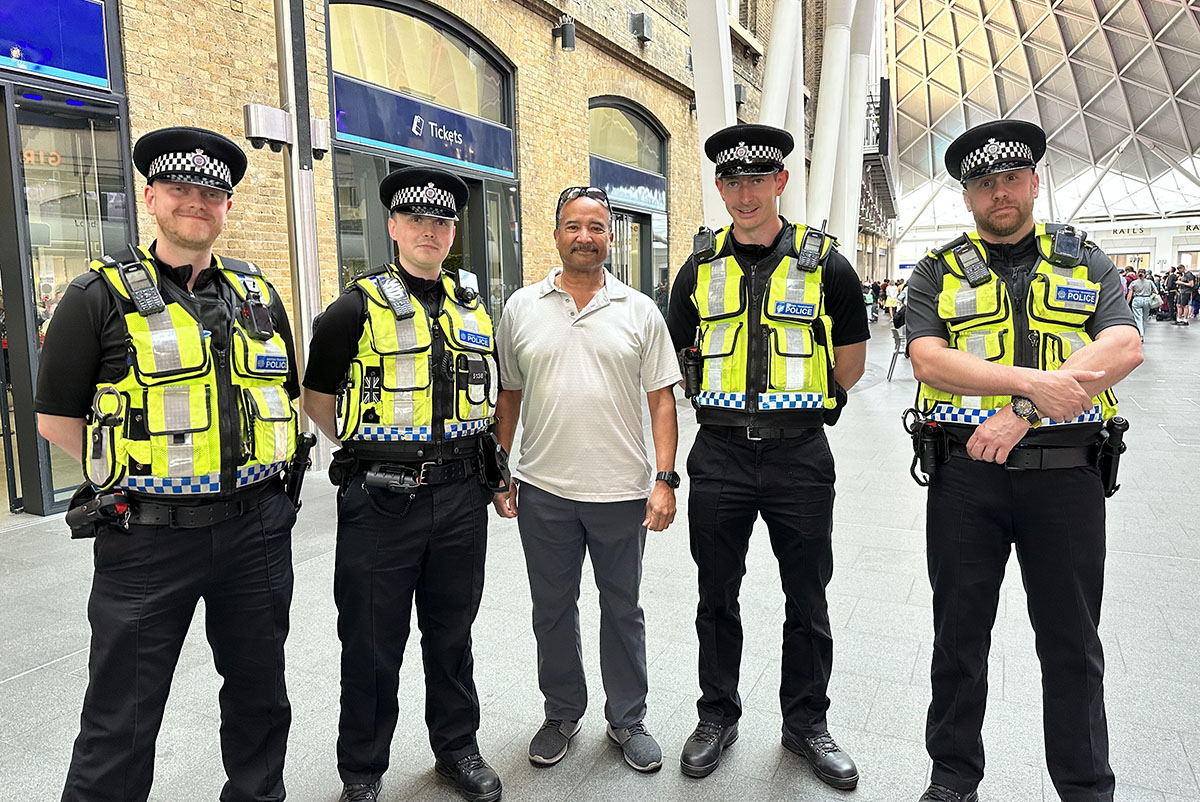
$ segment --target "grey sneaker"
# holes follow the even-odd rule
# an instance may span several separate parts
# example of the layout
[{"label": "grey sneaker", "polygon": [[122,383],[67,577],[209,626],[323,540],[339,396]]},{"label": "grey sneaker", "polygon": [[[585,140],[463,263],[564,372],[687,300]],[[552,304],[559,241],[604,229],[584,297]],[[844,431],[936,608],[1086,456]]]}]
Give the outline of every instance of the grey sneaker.
[{"label": "grey sneaker", "polygon": [[626,762],[634,769],[641,772],[655,772],[662,766],[662,754],[660,746],[645,727],[643,722],[639,721],[626,728],[614,729],[611,724],[607,726],[607,735],[615,743],[621,747]]},{"label": "grey sneaker", "polygon": [[553,766],[564,757],[568,749],[570,739],[580,730],[579,720],[546,719],[541,727],[530,742],[528,756],[531,763],[542,766]]}]

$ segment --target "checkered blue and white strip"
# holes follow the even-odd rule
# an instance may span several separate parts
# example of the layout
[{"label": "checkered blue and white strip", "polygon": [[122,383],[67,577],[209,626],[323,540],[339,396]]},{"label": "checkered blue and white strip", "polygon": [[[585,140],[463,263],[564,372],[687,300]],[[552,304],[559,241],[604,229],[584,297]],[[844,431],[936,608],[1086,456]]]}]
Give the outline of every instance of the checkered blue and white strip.
[{"label": "checkered blue and white strip", "polygon": [[192,477],[175,477],[129,476],[123,481],[123,486],[131,490],[146,493],[169,495],[188,495],[216,493],[220,491],[220,473],[212,473],[207,475]]},{"label": "checkered blue and white strip", "polygon": [[413,204],[443,206],[454,212],[458,211],[453,193],[436,187],[432,182],[422,187],[405,187],[398,190],[393,196],[390,206],[393,209],[400,205]]},{"label": "checkered blue and white strip", "polygon": [[352,439],[374,441],[428,441],[432,439],[432,431],[430,427],[396,427],[360,425]]},{"label": "checkered blue and white strip", "polygon": [[[997,410],[968,409],[952,407],[940,403],[929,415],[930,419],[940,422],[973,425],[977,425],[982,423],[994,414]],[[1102,422],[1102,411],[1098,405],[1092,409],[1073,419],[1060,422],[1042,418],[1043,426],[1055,426],[1097,422]]]},{"label": "checkered blue and white strip", "polygon": [[260,464],[237,469],[236,483],[239,488],[265,480],[283,471],[287,465],[286,461],[267,464]]},{"label": "checkered blue and white strip", "polygon": [[455,439],[465,437],[486,431],[489,425],[487,421],[472,421],[461,423],[451,423],[446,426],[446,439]]},{"label": "checkered blue and white strip", "polygon": [[[232,187],[232,178],[229,166],[221,161],[196,150],[188,153],[176,152],[162,154],[151,162],[147,174],[151,179],[162,178],[169,180],[169,176],[185,176],[211,179],[206,184],[214,186]],[[216,183],[211,183],[214,179]]]},{"label": "checkered blue and white strip", "polygon": [[735,147],[719,152],[716,159],[716,164],[720,166],[730,162],[741,162],[770,161],[782,163],[784,158],[782,150],[777,147],[766,145],[747,145],[740,141]]},{"label": "checkered blue and white strip", "polygon": [[816,393],[768,393],[758,395],[758,407],[762,410],[808,408],[822,408],[824,399],[822,394]]},{"label": "checkered blue and white strip", "polygon": [[694,399],[696,404],[704,406],[722,407],[740,409],[744,409],[746,405],[746,397],[744,393],[733,393],[702,391]]},{"label": "checkered blue and white strip", "polygon": [[965,176],[980,166],[1016,160],[1034,161],[1032,147],[1026,143],[1015,141],[998,142],[991,138],[987,143],[966,155],[961,162],[960,175]]}]

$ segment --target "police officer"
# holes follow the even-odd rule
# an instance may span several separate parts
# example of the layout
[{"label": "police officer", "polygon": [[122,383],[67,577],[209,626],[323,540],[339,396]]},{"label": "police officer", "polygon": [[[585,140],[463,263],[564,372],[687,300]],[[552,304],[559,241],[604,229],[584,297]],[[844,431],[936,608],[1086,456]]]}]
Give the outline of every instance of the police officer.
[{"label": "police officer", "polygon": [[380,198],[390,213],[387,225],[400,259],[362,274],[322,315],[315,330],[305,380],[304,409],[324,432],[344,446],[336,455],[330,477],[340,486],[334,589],[342,651],[341,712],[337,750],[339,772],[344,783],[342,802],[374,802],[378,797],[398,714],[398,678],[415,595],[426,681],[426,718],[438,776],[453,782],[467,799],[482,802],[501,799],[501,782],[478,749],[479,702],[474,684],[470,634],[482,594],[488,504],[492,497],[481,477],[480,447],[493,425],[498,386],[491,321],[478,295],[441,268],[454,239],[457,211],[467,203],[469,189],[458,177],[440,170],[405,168],[389,174],[380,184]]},{"label": "police officer", "polygon": [[737,125],[715,133],[705,144],[706,155],[716,163],[716,183],[733,223],[711,236],[698,235],[695,251],[676,276],[667,321],[676,348],[683,350],[687,383],[700,426],[687,466],[691,482],[688,511],[692,554],[699,571],[699,724],[682,749],[681,770],[689,776],[704,777],[716,769],[725,747],[736,741],[742,708],[738,688],[742,635],[738,596],[750,534],[759,513],[767,524],[786,596],[780,695],[783,715],[782,745],[809,761],[818,778],[837,789],[854,789],[859,778],[855,764],[830,736],[826,723],[832,644],[825,591],[832,574],[831,537],[835,468],[822,425],[835,421],[846,401],[846,392],[862,375],[869,332],[857,274],[822,231],[786,221],[778,214],[778,199],[789,179],[782,160],[793,148],[793,138],[783,130],[761,125]]},{"label": "police officer", "polygon": [[1116,400],[1110,388],[1142,362],[1139,338],[1113,264],[1082,232],[1067,226],[1035,222],[1031,211],[1040,186],[1036,166],[1047,146],[1040,127],[1020,120],[977,125],[957,138],[945,152],[946,170],[964,186],[964,200],[977,229],[929,253],[918,265],[909,284],[907,322],[911,360],[919,385],[918,404],[931,433],[940,429],[948,439],[928,485],[927,554],[933,594],[934,648],[926,743],[933,762],[932,783],[920,799],[930,802],[973,801],[985,767],[981,731],[986,700],[988,647],[1010,545],[1015,543],[1042,668],[1045,746],[1049,772],[1060,797],[1071,802],[1112,802],[1114,789],[1103,700],[1103,655],[1098,633],[1105,553],[1104,490],[1099,469],[1102,422],[1115,416]]},{"label": "police officer", "polygon": [[206,630],[217,670],[222,676],[220,738],[227,777],[222,802],[284,800],[282,769],[291,714],[282,673],[293,580],[289,537],[296,516],[279,477],[296,448],[296,415],[290,402],[299,395],[287,314],[277,292],[254,264],[212,254],[248,160],[236,143],[210,130],[176,127],[145,134],[135,145],[132,161],[145,177],[144,204],[157,223],[158,237],[148,248],[134,247],[100,258],[69,286],[51,322],[42,352],[35,405],[41,434],[81,461],[87,481],[72,504],[92,500],[92,514],[75,527],[76,536],[95,535],[94,579],[88,608],[92,631],[87,692],[63,796],[64,802],[147,800],[152,780],[155,744],[174,669],[198,599],[205,599]]}]

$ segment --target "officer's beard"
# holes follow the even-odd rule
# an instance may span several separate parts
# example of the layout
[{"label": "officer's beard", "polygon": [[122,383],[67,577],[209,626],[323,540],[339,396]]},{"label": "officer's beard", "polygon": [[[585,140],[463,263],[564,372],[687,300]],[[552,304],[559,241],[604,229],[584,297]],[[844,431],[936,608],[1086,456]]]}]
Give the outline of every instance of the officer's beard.
[{"label": "officer's beard", "polygon": [[987,238],[1003,239],[1016,234],[1031,224],[1032,220],[1032,202],[1015,201],[1009,206],[1016,209],[1017,214],[1007,214],[1000,220],[994,219],[991,214],[985,215],[975,215],[976,228],[980,234]]}]

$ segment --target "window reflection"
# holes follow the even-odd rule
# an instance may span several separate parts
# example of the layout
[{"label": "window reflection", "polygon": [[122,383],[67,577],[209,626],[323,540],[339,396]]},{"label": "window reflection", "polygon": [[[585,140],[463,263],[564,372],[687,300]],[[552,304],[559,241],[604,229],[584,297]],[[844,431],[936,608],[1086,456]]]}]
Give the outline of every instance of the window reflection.
[{"label": "window reflection", "polygon": [[339,3],[330,6],[329,20],[333,69],[340,73],[499,123],[506,123],[504,89],[504,75],[479,52],[464,41],[419,18],[383,8]]}]

